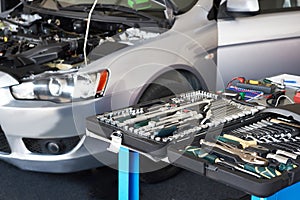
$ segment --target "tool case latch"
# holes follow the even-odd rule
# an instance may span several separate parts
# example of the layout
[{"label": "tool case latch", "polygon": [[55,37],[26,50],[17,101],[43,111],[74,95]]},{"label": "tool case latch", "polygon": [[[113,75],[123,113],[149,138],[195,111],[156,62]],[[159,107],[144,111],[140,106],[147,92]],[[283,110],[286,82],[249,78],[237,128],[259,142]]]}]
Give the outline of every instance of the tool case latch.
[{"label": "tool case latch", "polygon": [[211,165],[207,165],[205,168],[210,171],[217,171],[218,169],[218,167]]},{"label": "tool case latch", "polygon": [[110,145],[107,149],[107,150],[112,152],[115,153],[119,153],[120,147],[121,147],[123,134],[119,131],[116,131],[112,133],[111,136],[111,141]]}]

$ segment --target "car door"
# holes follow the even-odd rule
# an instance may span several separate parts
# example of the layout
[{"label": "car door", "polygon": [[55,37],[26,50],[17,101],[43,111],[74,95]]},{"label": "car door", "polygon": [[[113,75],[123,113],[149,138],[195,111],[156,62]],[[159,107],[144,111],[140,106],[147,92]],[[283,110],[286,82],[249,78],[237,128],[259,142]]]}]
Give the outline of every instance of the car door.
[{"label": "car door", "polygon": [[223,77],[224,83],[228,82],[232,77],[243,76],[249,79],[258,79],[283,73],[288,73],[300,75],[299,67],[300,63],[300,0],[259,0],[259,12],[247,14],[235,13],[240,15],[235,17],[219,19],[218,22],[219,37],[218,60],[218,67]]}]

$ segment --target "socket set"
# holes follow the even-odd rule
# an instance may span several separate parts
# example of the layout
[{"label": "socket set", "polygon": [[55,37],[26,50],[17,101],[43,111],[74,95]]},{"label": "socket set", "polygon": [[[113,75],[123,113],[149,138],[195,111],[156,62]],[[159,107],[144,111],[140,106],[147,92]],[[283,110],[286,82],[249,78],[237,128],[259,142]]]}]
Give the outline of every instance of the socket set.
[{"label": "socket set", "polygon": [[300,105],[296,104],[292,104],[279,108],[267,108],[260,112],[250,117],[244,117],[229,126],[225,126],[221,131],[207,133],[205,136],[195,137],[192,142],[183,140],[173,144],[168,149],[168,159],[174,164],[178,166],[227,184],[256,196],[263,197],[270,196],[281,189],[294,183],[300,181]]},{"label": "socket set", "polygon": [[157,157],[160,153],[161,158],[166,156],[166,144],[187,138],[193,138],[193,135],[204,134],[208,130],[213,128],[226,126],[247,117],[251,116],[265,108],[262,106],[244,105],[240,103],[221,97],[215,94],[203,91],[195,91],[140,104],[122,109],[90,117],[87,121],[87,129],[95,134],[108,138],[112,138],[117,135],[122,137],[122,144],[126,145],[146,153],[152,152]]}]

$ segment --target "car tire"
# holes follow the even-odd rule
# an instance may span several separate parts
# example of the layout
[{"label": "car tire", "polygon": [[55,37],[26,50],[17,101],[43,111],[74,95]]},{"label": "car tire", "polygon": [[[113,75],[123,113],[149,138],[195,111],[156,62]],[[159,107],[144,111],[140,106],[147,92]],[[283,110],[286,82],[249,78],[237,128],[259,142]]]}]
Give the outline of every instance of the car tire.
[{"label": "car tire", "polygon": [[[159,166],[160,165],[165,165],[165,166],[160,169],[153,171],[144,173],[140,173],[140,181],[144,183],[151,184],[158,183],[168,179],[180,173],[181,169],[172,165],[166,165],[167,164],[162,162],[154,163],[152,160],[152,165],[156,165],[155,167]],[[139,162],[143,162],[144,159],[149,159],[145,157],[140,157],[141,161]]]},{"label": "car tire", "polygon": [[[181,73],[181,77],[186,81],[185,83],[167,79],[163,78],[164,79],[158,79],[149,85],[139,100],[139,103],[145,102],[164,97],[174,95],[175,93],[184,92],[189,89],[192,90],[200,89],[200,84],[196,77],[189,75],[185,73]],[[141,155],[140,160],[140,181],[147,183],[155,183],[163,181],[168,179],[178,174],[181,170],[181,169],[172,165],[161,162],[155,162],[146,157]],[[154,169],[147,172],[142,172],[146,170],[142,168],[149,168]],[[185,85],[188,85],[188,87],[181,87]],[[171,89],[167,87],[171,85]]]},{"label": "car tire", "polygon": [[[157,162],[157,163],[144,156],[140,155],[140,160],[141,166],[140,181],[146,183],[150,183],[148,184],[160,182],[170,178],[178,174],[181,170],[181,169],[176,167],[172,165],[168,165],[165,163],[161,162]],[[172,91],[167,88],[161,85],[155,84],[150,84],[140,99],[139,102],[140,103],[172,95],[174,94]],[[148,166],[144,167],[152,170],[149,172],[143,172],[148,170],[143,169],[143,164]],[[156,169],[153,172],[152,169]]]}]

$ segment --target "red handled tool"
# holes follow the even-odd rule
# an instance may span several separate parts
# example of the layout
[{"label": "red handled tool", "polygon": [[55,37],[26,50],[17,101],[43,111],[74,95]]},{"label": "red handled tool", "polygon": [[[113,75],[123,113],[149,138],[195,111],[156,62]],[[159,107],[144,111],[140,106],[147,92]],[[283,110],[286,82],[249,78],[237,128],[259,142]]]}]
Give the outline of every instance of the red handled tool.
[{"label": "red handled tool", "polygon": [[300,90],[298,90],[295,94],[294,99],[295,104],[296,103],[300,103]]}]

